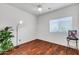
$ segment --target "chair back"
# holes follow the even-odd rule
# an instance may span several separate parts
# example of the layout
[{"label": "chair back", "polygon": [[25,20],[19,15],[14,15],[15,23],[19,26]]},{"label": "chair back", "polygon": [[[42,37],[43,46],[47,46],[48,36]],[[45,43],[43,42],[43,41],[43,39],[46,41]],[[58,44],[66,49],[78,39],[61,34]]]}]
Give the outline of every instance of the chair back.
[{"label": "chair back", "polygon": [[77,30],[69,30],[68,33],[68,37],[72,38],[76,38],[77,32]]}]

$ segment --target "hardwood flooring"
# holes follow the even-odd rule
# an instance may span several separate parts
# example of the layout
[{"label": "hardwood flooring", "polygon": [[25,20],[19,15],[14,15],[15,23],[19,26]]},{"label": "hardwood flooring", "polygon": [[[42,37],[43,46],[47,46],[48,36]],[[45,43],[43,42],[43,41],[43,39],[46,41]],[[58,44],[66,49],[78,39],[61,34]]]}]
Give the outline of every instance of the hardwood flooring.
[{"label": "hardwood flooring", "polygon": [[14,48],[13,50],[8,52],[7,54],[10,55],[77,55],[79,51],[78,51],[75,49],[70,48],[60,45],[53,43],[52,43],[45,41],[37,39],[32,41],[31,41],[23,44],[18,47],[19,48]]}]

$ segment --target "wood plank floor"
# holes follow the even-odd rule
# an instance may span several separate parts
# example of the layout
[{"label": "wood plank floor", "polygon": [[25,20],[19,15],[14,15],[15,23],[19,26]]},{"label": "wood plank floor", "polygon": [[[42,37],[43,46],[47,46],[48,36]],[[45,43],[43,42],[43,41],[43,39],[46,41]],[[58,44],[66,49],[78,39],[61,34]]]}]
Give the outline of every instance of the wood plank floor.
[{"label": "wood plank floor", "polygon": [[52,43],[45,41],[37,39],[32,41],[31,41],[27,43],[25,43],[19,46],[19,48],[15,48],[11,51],[8,53],[6,54],[11,55],[77,55],[79,51],[78,51],[75,49],[70,48],[60,45],[53,43]]}]

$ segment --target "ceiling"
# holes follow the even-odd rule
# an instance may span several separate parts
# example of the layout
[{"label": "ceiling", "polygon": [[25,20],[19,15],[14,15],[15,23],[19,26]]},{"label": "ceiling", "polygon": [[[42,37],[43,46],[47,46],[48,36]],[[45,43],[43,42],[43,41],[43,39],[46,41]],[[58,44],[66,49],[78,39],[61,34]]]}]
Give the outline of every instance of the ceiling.
[{"label": "ceiling", "polygon": [[[35,15],[39,15],[52,11],[65,7],[71,5],[73,3],[9,3],[9,5],[10,5],[17,8],[27,12],[31,13]],[[42,5],[42,11],[40,13],[37,9],[37,5],[40,5],[38,4]]]}]

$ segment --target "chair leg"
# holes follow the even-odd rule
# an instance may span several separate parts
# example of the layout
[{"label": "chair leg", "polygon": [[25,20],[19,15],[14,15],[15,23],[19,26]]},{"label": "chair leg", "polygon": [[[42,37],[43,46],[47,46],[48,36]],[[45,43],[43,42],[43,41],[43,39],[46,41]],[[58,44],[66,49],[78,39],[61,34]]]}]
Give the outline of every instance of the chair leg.
[{"label": "chair leg", "polygon": [[67,46],[70,47],[69,42],[69,40],[66,41],[68,42]]},{"label": "chair leg", "polygon": [[76,39],[76,51],[78,55],[78,41]]},{"label": "chair leg", "polygon": [[69,49],[70,45],[69,44],[69,40],[67,38],[67,42],[66,53],[67,55],[67,50]]},{"label": "chair leg", "polygon": [[78,49],[78,43],[76,39],[76,49]]}]

